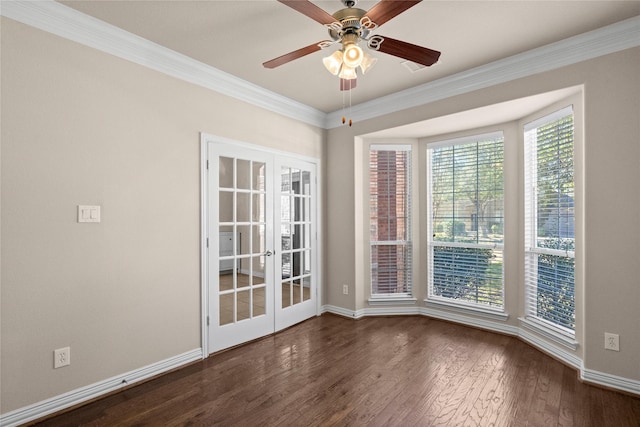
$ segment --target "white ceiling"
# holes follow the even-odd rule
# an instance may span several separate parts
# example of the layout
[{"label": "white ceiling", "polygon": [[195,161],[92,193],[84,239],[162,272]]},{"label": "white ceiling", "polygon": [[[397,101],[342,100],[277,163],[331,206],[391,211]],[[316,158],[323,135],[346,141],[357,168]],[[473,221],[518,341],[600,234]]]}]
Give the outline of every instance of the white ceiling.
[{"label": "white ceiling", "polygon": [[[99,0],[59,1],[75,9],[257,85],[327,113],[339,110],[343,107],[343,95],[338,88],[338,79],[325,71],[321,59],[337,48],[314,53],[274,69],[266,69],[261,64],[280,55],[328,38],[326,29],[315,21],[276,1],[168,0],[113,1]],[[351,94],[351,101],[354,105],[407,89],[636,16],[640,15],[640,1],[447,1],[425,0],[380,27],[376,33],[441,51],[442,55],[438,64],[412,73],[403,64],[401,59],[378,52],[372,53],[380,60],[371,71],[358,79],[358,86]],[[312,2],[332,14],[344,6],[339,0]],[[360,0],[356,6],[368,11],[377,1]]]}]

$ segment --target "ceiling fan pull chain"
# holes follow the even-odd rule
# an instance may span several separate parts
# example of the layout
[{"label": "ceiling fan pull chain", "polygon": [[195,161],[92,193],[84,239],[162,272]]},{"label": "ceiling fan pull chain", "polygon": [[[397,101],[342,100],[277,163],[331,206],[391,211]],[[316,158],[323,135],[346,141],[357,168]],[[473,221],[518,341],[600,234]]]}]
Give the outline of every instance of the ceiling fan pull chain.
[{"label": "ceiling fan pull chain", "polygon": [[[351,116],[352,98],[352,92],[350,89],[349,94],[349,116]],[[352,121],[351,117],[349,120],[349,127],[351,127],[353,122]]]},{"label": "ceiling fan pull chain", "polygon": [[345,114],[345,92],[346,91],[342,90],[342,85],[343,83],[341,79],[341,85],[342,103],[342,109],[343,113],[342,120],[342,124],[345,124],[346,120]]}]

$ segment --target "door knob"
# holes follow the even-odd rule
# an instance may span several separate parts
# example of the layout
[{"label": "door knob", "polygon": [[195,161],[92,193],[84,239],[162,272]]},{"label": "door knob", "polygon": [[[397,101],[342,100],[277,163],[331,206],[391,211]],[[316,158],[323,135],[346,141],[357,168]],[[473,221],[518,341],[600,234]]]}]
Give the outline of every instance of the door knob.
[{"label": "door knob", "polygon": [[274,251],[269,250],[267,251],[262,255],[266,256],[270,256],[274,254],[276,252]]}]

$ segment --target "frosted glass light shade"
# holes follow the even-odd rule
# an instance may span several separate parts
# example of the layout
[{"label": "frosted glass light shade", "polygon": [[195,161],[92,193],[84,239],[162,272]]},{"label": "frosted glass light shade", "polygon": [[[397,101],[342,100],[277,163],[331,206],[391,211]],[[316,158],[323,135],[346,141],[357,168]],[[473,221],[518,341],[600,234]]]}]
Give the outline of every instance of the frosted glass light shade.
[{"label": "frosted glass light shade", "polygon": [[375,64],[377,62],[377,58],[374,57],[364,52],[363,53],[363,59],[360,65],[361,70],[363,74],[366,74],[368,70],[372,68]]},{"label": "frosted glass light shade", "polygon": [[340,78],[349,80],[357,78],[356,69],[348,66],[344,64],[341,69],[339,75]]},{"label": "frosted glass light shade", "polygon": [[344,64],[352,68],[356,68],[361,65],[362,61],[363,61],[364,53],[360,47],[355,44],[347,44],[344,49],[343,60]]},{"label": "frosted glass light shade", "polygon": [[327,57],[323,58],[323,63],[327,70],[333,75],[337,75],[340,70],[342,63],[343,55],[342,51],[338,50],[331,55]]}]

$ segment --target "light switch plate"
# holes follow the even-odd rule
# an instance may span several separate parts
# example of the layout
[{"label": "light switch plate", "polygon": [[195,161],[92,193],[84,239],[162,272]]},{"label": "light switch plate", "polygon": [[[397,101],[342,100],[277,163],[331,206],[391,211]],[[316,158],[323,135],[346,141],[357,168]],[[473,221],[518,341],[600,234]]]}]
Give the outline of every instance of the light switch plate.
[{"label": "light switch plate", "polygon": [[100,206],[86,205],[78,205],[78,222],[81,223],[87,222],[98,223],[101,221],[101,211]]}]

